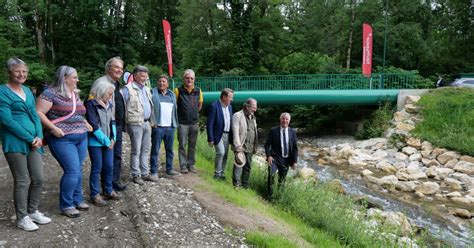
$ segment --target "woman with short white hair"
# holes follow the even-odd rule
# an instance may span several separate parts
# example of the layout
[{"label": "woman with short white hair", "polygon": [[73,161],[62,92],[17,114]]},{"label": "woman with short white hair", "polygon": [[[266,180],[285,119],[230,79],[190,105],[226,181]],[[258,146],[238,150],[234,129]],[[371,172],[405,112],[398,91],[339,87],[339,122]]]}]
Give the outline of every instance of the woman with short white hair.
[{"label": "woman with short white hair", "polygon": [[43,182],[43,176],[42,141],[43,135],[40,120],[36,112],[35,103],[35,99],[30,89],[23,85],[27,79],[28,73],[28,68],[25,62],[17,58],[10,58],[7,63],[7,67],[9,79],[6,84],[0,86],[0,124],[2,128],[1,136],[2,138],[2,148],[14,179],[14,202],[18,227],[26,231],[35,231],[39,227],[34,223],[41,224],[47,224],[52,220],[38,211]]},{"label": "woman with short white hair", "polygon": [[[90,94],[90,98],[84,103],[87,111],[86,117],[93,130],[88,136],[88,149],[91,162],[90,181],[90,196],[91,202],[98,206],[106,206],[108,203],[103,199],[118,200],[119,196],[113,189],[112,183],[113,175],[113,150],[115,142],[116,132],[115,120],[113,120],[113,107],[111,101],[114,94],[115,86],[107,81],[102,80],[95,83],[91,89]],[[102,187],[104,199],[99,192]],[[98,179],[102,176],[101,180]]]}]

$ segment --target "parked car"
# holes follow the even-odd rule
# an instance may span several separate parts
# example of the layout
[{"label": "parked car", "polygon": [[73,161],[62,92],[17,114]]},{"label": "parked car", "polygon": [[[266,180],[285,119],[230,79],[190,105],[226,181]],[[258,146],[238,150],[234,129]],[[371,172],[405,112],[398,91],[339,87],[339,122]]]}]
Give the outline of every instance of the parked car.
[{"label": "parked car", "polygon": [[464,87],[470,87],[474,88],[474,78],[458,78],[460,79],[456,79],[451,85],[451,86]]}]

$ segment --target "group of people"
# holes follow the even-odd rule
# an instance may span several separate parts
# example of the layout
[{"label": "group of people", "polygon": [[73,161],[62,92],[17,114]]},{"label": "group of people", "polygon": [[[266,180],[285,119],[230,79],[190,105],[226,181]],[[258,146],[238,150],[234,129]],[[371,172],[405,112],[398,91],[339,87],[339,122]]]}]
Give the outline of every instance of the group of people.
[{"label": "group of people", "polygon": [[[50,85],[36,98],[30,89],[24,85],[28,75],[28,68],[25,62],[17,58],[7,60],[8,82],[0,87],[0,121],[3,151],[14,179],[14,200],[18,227],[27,231],[38,230],[37,224],[47,224],[52,220],[38,210],[43,181],[43,146],[47,145],[64,172],[60,181],[59,207],[62,215],[72,218],[80,217],[80,211],[87,211],[90,207],[84,199],[82,188],[82,167],[88,152],[91,163],[89,186],[91,203],[98,206],[106,206],[109,200],[118,200],[122,197],[116,192],[126,190],[127,184],[121,180],[122,156],[122,133],[127,131],[131,142],[130,164],[132,181],[140,186],[146,181],[158,182],[158,159],[161,143],[164,143],[166,162],[165,173],[170,176],[180,175],[173,167],[173,149],[175,130],[178,130],[180,174],[196,173],[195,149],[199,130],[199,113],[203,105],[203,92],[194,84],[195,72],[189,69],[184,72],[182,85],[173,90],[169,90],[169,78],[162,74],[152,90],[147,85],[148,67],[137,65],[132,72],[133,81],[122,87],[120,81],[123,74],[124,61],[119,57],[108,59],[105,65],[105,74],[94,82],[87,98],[83,102],[79,96],[77,70],[68,66],[58,67],[54,83]],[[222,90],[220,98],[209,106],[207,124],[208,143],[216,149],[215,168],[215,179],[226,179],[224,174],[230,143],[235,153],[235,157],[232,180],[235,187],[248,188],[252,157],[258,147],[257,122],[254,114],[257,110],[257,101],[250,97],[239,112],[233,113],[231,104],[234,92],[227,88]],[[272,128],[264,145],[269,167],[268,186],[271,193],[274,175],[278,170],[279,182],[283,182],[289,167],[295,168],[297,157],[296,133],[289,127],[290,115],[284,112],[280,117],[280,126]]]}]

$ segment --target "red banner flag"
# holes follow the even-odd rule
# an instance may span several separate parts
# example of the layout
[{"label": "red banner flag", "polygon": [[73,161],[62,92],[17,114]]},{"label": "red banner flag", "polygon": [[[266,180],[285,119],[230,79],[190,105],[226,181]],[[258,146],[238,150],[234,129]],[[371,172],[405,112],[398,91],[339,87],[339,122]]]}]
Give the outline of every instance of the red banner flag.
[{"label": "red banner flag", "polygon": [[162,20],[163,29],[164,33],[164,37],[167,55],[168,63],[168,72],[170,77],[173,77],[172,58],[172,45],[171,32],[171,28],[169,22],[166,20]]},{"label": "red banner flag", "polygon": [[362,41],[363,47],[362,70],[362,74],[366,75],[366,76],[370,77],[371,73],[372,65],[372,48],[373,38],[372,29],[370,25],[365,23],[363,25],[363,43]]}]

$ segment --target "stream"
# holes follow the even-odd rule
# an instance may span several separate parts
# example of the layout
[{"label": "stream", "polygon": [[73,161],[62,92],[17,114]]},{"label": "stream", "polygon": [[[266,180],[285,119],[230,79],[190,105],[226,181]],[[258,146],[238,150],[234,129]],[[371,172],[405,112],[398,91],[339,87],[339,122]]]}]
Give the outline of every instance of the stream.
[{"label": "stream", "polygon": [[300,138],[301,144],[299,144],[300,154],[298,165],[311,168],[316,170],[318,179],[324,182],[339,179],[347,194],[353,196],[364,196],[368,198],[370,202],[379,206],[385,211],[402,212],[407,216],[411,224],[422,228],[429,231],[435,238],[447,244],[451,244],[456,247],[472,247],[473,238],[468,227],[457,224],[456,217],[443,213],[435,209],[436,206],[443,203],[434,201],[432,202],[419,202],[415,199],[411,199],[407,200],[405,196],[411,193],[393,194],[384,189],[378,189],[374,187],[369,187],[367,183],[362,177],[359,170],[355,170],[348,166],[321,166],[317,164],[318,156],[317,152],[315,152],[318,147],[327,147],[336,144],[354,141],[350,136],[327,136],[318,138],[304,137]]}]

